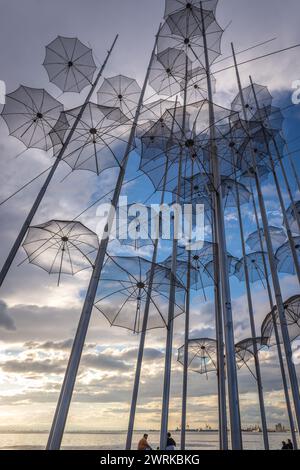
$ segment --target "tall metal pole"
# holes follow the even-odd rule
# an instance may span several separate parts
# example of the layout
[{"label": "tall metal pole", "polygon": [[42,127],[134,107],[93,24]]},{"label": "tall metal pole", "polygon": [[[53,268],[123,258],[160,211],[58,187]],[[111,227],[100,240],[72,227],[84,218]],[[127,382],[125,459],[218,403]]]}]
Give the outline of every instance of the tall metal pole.
[{"label": "tall metal pole", "polygon": [[250,189],[255,217],[256,224],[259,237],[260,248],[262,255],[264,271],[270,307],[270,311],[273,312],[273,324],[277,349],[278,356],[282,379],[285,398],[288,416],[291,432],[294,449],[298,449],[298,445],[295,431],[295,427],[292,409],[290,399],[289,392],[284,363],[281,347],[277,323],[276,317],[273,309],[274,305],[273,297],[269,279],[268,269],[266,259],[261,231],[258,216],[256,204],[252,184],[250,179]]},{"label": "tall metal pole", "polygon": [[[266,133],[263,123],[261,123],[261,127],[269,160],[271,168],[272,173],[276,187],[277,192],[285,226],[286,228],[288,238],[297,275],[300,284],[300,266],[297,253],[296,251],[294,239],[291,232],[290,225],[288,220],[284,202],[280,185],[276,171],[274,163]],[[251,76],[250,79],[251,86],[257,109],[260,113],[260,109],[253,82]]]},{"label": "tall metal pole", "polygon": [[245,245],[244,228],[241,211],[240,202],[240,196],[238,184],[235,184],[236,202],[239,223],[241,244],[242,246],[242,254],[244,262],[243,264],[244,268],[245,281],[247,297],[249,315],[251,331],[251,334],[253,342],[253,351],[255,366],[257,385],[259,401],[261,420],[265,450],[269,450],[269,444],[267,424],[263,391],[261,372],[258,354],[258,350],[256,340],[257,337],[254,317],[254,313],[250,283],[249,269],[248,269],[246,248]]},{"label": "tall metal pole", "polygon": [[[163,395],[161,421],[160,444],[160,450],[165,450],[167,442],[168,423],[169,413],[170,389],[172,354],[173,333],[174,319],[174,313],[176,297],[176,281],[177,257],[178,239],[174,236],[172,254],[172,262],[170,276],[169,309],[168,310],[167,335],[166,342],[165,363],[164,374]],[[177,205],[180,201],[182,166],[182,157],[183,151],[181,148],[180,153],[179,162],[178,181],[176,199]],[[174,227],[174,235],[176,234],[176,227]]]},{"label": "tall metal pole", "polygon": [[[297,376],[292,357],[292,352],[284,306],[281,291],[277,270],[276,262],[273,249],[271,236],[269,231],[268,220],[257,167],[255,154],[252,151],[252,156],[257,192],[259,203],[265,235],[273,284],[275,295],[276,303],[278,311],[285,353],[288,369],[294,405],[296,414],[298,429],[300,428],[300,400]],[[234,48],[232,43],[232,49],[239,91],[241,99],[245,123],[247,123],[247,117],[244,98]]]},{"label": "tall metal pole", "polygon": [[[184,354],[183,373],[182,396],[182,403],[181,426],[181,450],[185,450],[186,442],[186,428],[187,406],[188,377],[189,355],[189,341],[190,319],[190,301],[191,279],[191,250],[188,250],[187,270],[186,289],[187,290],[186,295],[185,322],[184,345]],[[191,204],[193,201],[193,187],[194,165],[194,161],[192,161],[192,166],[191,189]],[[189,242],[191,242],[191,230],[190,233],[190,237]],[[190,231],[192,228],[190,225]]]},{"label": "tall metal pole", "polygon": [[242,440],[240,416],[237,371],[236,365],[234,332],[232,310],[230,286],[224,221],[224,216],[221,185],[221,180],[215,136],[215,122],[214,109],[212,99],[212,91],[210,67],[202,4],[200,2],[202,21],[203,42],[205,57],[205,66],[207,78],[209,113],[211,139],[211,157],[214,185],[213,197],[214,203],[214,221],[216,229],[219,265],[222,294],[225,340],[225,344],[227,363],[228,391],[230,419],[231,427],[231,439],[232,447],[235,451],[242,449]]},{"label": "tall metal pole", "polygon": [[[101,240],[92,276],[89,285],[79,322],[74,340],[70,357],[59,399],[57,406],[48,441],[47,450],[55,450],[60,448],[70,404],[82,353],[89,324],[101,273],[109,240],[109,236]],[[142,106],[147,85],[151,66],[154,59],[158,36],[157,34],[147,71],[138,104],[127,147],[119,174],[112,202],[112,206],[109,212],[106,230],[108,236],[114,221],[115,209],[119,200],[124,179],[129,156],[131,152],[140,113]]]},{"label": "tall metal pole", "polygon": [[[172,351],[173,335],[174,317],[174,313],[176,294],[176,281],[177,259],[178,239],[174,237],[172,251],[172,261],[170,277],[169,307],[168,312],[167,334],[166,343],[164,378],[163,392],[161,422],[160,443],[160,450],[165,450],[167,442],[168,423],[169,413],[170,389],[171,373]],[[187,90],[188,72],[188,58],[186,55],[185,72],[185,80],[183,106],[182,133],[181,134],[183,139],[185,135],[186,121]],[[181,145],[179,159],[178,180],[176,198],[176,204],[180,204],[181,190],[182,166],[183,150]],[[174,235],[175,233],[175,227],[174,228]]]},{"label": "tall metal pole", "polygon": [[300,215],[297,209],[296,202],[294,197],[292,191],[286,171],[280,153],[275,137],[272,138],[275,148],[277,157],[285,183],[294,212],[295,218],[298,226],[299,234],[300,232]]},{"label": "tall metal pole", "polygon": [[0,272],[0,287],[1,287],[16,255],[20,247],[30,225],[36,213],[57,168],[62,159],[86,108],[94,92],[106,66],[109,58],[118,39],[118,34],[115,38],[111,47],[107,54],[106,58],[84,102],[78,115],[75,120],[73,125],[69,132],[67,137],[43,185],[39,192],[27,217],[8,256]]},{"label": "tall metal pole", "polygon": [[187,276],[186,289],[187,289],[186,296],[185,323],[184,346],[184,355],[183,374],[182,397],[182,404],[181,427],[181,450],[185,450],[186,442],[186,427],[187,405],[187,399],[188,377],[188,368],[189,346],[189,339],[190,317],[190,300],[191,278],[191,252],[189,249],[188,256]]},{"label": "tall metal pole", "polygon": [[[141,371],[146,337],[149,314],[150,309],[154,275],[155,273],[155,268],[154,266],[157,261],[157,257],[159,240],[159,234],[158,232],[154,244],[154,248],[152,258],[152,264],[149,277],[149,284],[145,306],[143,322],[139,346],[134,383],[130,411],[129,421],[126,442],[126,450],[130,450],[132,445],[132,440],[136,410],[139,388]],[[166,152],[166,161],[163,184],[163,187],[161,199],[161,206],[164,202],[166,189],[167,178],[169,167],[169,163],[168,152]],[[176,110],[177,108],[177,98],[176,96],[173,121],[172,120],[171,139],[173,134]]]}]

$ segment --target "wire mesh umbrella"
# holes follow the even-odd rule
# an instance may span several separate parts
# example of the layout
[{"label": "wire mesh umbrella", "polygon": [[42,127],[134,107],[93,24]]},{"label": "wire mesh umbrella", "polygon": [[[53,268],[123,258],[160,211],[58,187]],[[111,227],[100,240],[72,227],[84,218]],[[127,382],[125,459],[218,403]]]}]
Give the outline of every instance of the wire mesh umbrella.
[{"label": "wire mesh umbrella", "polygon": [[259,337],[255,338],[248,338],[243,340],[239,342],[235,345],[236,357],[237,365],[240,370],[246,364],[252,359],[253,359],[255,354],[254,349],[254,342],[256,343],[257,351],[264,350],[268,348],[269,338],[267,337]]},{"label": "wire mesh umbrella", "polygon": [[73,275],[85,269],[92,267],[99,245],[98,238],[96,234],[79,222],[55,220],[54,220],[35,226],[30,227],[23,243],[23,247],[27,255],[27,258],[30,263],[40,267],[50,274],[58,274],[58,285],[59,285],[62,274]]},{"label": "wire mesh umbrella", "polygon": [[167,48],[167,49],[157,54],[156,59],[152,65],[149,79],[149,83],[154,90],[159,94],[167,96],[172,96],[178,93],[182,90],[182,80],[186,78],[186,73],[191,73],[191,62],[183,51],[172,48]]},{"label": "wire mesh umbrella", "polygon": [[[261,229],[250,234],[247,239],[246,242],[250,249],[254,251],[261,249],[261,241],[262,239],[264,249],[266,252],[266,243],[264,235],[264,231],[261,227]],[[269,231],[271,238],[274,251],[283,244],[286,240],[286,234],[283,228],[273,226],[269,226]]]},{"label": "wire mesh umbrella", "polygon": [[247,120],[251,121],[257,114],[258,110],[256,102],[256,96],[260,105],[260,109],[266,108],[271,106],[273,99],[267,87],[256,84],[254,84],[254,92],[251,85],[247,87],[243,88],[243,97],[239,92],[232,102],[232,110],[233,110],[242,114],[244,109],[243,104],[243,100],[245,103],[245,109]]},{"label": "wire mesh umbrella", "polygon": [[[206,375],[210,372],[217,372],[217,344],[216,340],[208,338],[200,338],[198,339],[190,339],[188,343],[188,365],[189,369],[202,375],[204,374]],[[178,351],[178,356],[177,361],[183,365],[184,363],[184,345]]]},{"label": "wire mesh umbrella", "polygon": [[[197,0],[165,0],[165,10],[164,17],[166,18],[171,14],[179,12],[185,9],[192,14],[193,8],[199,9],[200,2]],[[209,11],[215,12],[217,6],[218,0],[204,0],[201,2],[204,10]]]},{"label": "wire mesh umbrella", "polygon": [[[246,255],[246,262],[247,264],[250,282],[253,283],[260,281],[264,287],[265,286],[264,282],[265,278],[264,261],[264,257],[266,257],[266,253],[261,252],[257,252],[251,253]],[[235,276],[241,281],[245,281],[245,273],[244,264],[245,260],[242,257],[236,264],[235,272]],[[267,269],[269,270],[269,265]]]},{"label": "wire mesh umbrella", "polygon": [[104,80],[97,93],[97,101],[99,105],[114,107],[119,107],[125,115],[131,118],[133,117],[137,107],[141,92],[141,89],[136,80],[123,75],[119,75],[105,79]]},{"label": "wire mesh umbrella", "polygon": [[[278,261],[278,271],[282,273],[292,274],[295,275],[296,271],[294,261],[290,244],[290,242],[286,242],[280,247],[278,249],[276,253],[276,258]],[[293,240],[296,252],[299,260],[300,260],[300,237],[294,237]]]},{"label": "wire mesh umbrella", "polygon": [[[255,171],[253,167],[250,167],[242,173],[239,178],[239,182],[243,184],[248,187],[254,187],[255,185]],[[256,168],[256,171],[259,177],[261,182],[265,181],[268,177],[269,173],[269,169],[268,166],[262,164],[258,164]]]},{"label": "wire mesh umbrella", "polygon": [[248,204],[251,198],[251,194],[246,187],[242,184],[232,179],[228,178],[222,178],[222,190],[224,202],[224,208],[236,207],[237,203],[237,192],[238,190],[239,204],[241,205]]},{"label": "wire mesh umbrella", "polygon": [[93,58],[92,50],[86,46],[78,39],[59,36],[46,47],[46,56],[43,64],[47,72],[50,81],[56,85],[63,92],[74,92],[79,93],[87,86],[92,84],[94,74],[97,68]]},{"label": "wire mesh umbrella", "polygon": [[[107,319],[111,325],[121,327],[132,331],[139,334],[142,330],[144,309],[148,294],[148,290],[150,278],[151,262],[139,257],[108,257],[104,267],[99,286],[99,290],[95,306]],[[159,265],[155,265],[155,270],[152,284],[151,299],[147,328],[150,330],[167,326],[168,320],[168,300],[170,285],[170,273],[168,269]],[[185,289],[179,281],[175,279],[176,287],[176,296],[174,312],[174,318],[183,313],[184,309]]]},{"label": "wire mesh umbrella", "polygon": [[[296,234],[300,233],[299,232],[299,227],[297,219],[297,217],[300,216],[300,201],[296,201],[295,204],[291,204],[287,210],[287,216],[291,231]],[[297,210],[298,215],[296,213]]]},{"label": "wire mesh umbrella", "polygon": [[86,106],[83,113],[81,107],[72,109],[65,112],[67,126],[72,126],[75,120],[80,116],[78,123],[70,141],[67,149],[64,154],[63,160],[74,170],[90,170],[98,175],[106,169],[120,166],[127,146],[131,128],[127,118],[120,109],[101,106],[90,102]]},{"label": "wire mesh umbrella", "polygon": [[[284,304],[285,317],[289,334],[289,338],[291,342],[298,338],[300,334],[300,295],[295,295],[288,299]],[[281,344],[283,341],[280,326],[280,321],[276,305],[271,312],[267,315],[262,324],[261,331],[262,336],[269,339],[269,345],[272,346],[276,344],[274,337],[273,339],[274,331],[274,319],[278,328],[279,340]]]},{"label": "wire mesh umbrella", "polygon": [[[158,41],[158,51],[161,52],[169,48],[173,48],[183,50],[189,57],[193,61],[198,60],[202,66],[204,62],[204,50],[202,25],[201,10],[195,7],[192,15],[188,14],[183,10],[168,16],[160,31]],[[204,11],[204,25],[207,37],[209,60],[211,65],[221,53],[221,41],[223,30],[216,21],[213,13]]]},{"label": "wire mesh umbrella", "polygon": [[[193,70],[187,84],[187,103],[192,103],[197,102],[204,99],[207,99],[208,95],[207,84],[207,75],[205,69],[202,67],[198,67]],[[216,79],[213,77],[211,78],[212,83],[213,93],[215,93],[216,89]],[[181,92],[182,97],[184,92]]]},{"label": "wire mesh umbrella", "polygon": [[63,105],[43,89],[32,88],[21,85],[18,89],[6,96],[6,102],[1,113],[2,117],[5,121],[9,130],[9,134],[15,137],[19,140],[28,148],[38,148],[46,151],[53,147],[52,141],[49,135],[58,120],[63,109]]}]

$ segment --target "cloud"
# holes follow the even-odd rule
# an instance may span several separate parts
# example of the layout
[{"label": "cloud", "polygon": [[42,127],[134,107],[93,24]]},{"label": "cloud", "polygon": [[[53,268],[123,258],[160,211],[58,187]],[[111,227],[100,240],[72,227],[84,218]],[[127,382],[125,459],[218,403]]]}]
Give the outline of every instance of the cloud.
[{"label": "cloud", "polygon": [[0,301],[0,327],[1,327],[7,330],[12,331],[16,330],[16,328],[15,324],[13,320],[7,312],[7,305],[1,299]]}]

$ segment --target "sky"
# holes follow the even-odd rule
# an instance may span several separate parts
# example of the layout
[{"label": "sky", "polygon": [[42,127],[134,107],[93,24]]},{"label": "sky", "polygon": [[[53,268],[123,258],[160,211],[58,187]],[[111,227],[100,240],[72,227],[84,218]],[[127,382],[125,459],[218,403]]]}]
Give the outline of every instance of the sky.
[{"label": "sky", "polygon": [[[90,273],[86,270],[74,277],[65,276],[59,289],[56,278],[34,266],[24,262],[25,252],[20,250],[0,293],[0,430],[49,430]],[[78,106],[86,96],[86,89],[79,95],[69,94],[65,96],[50,82],[42,65],[46,45],[58,35],[76,37],[92,48],[97,65],[101,64],[114,36],[119,32],[120,38],[105,71],[105,77],[123,74],[136,79],[141,86],[157,29],[163,15],[164,0],[85,0],[26,0],[26,8],[20,0],[0,1],[0,80],[4,81],[8,92],[15,90],[20,84],[45,89],[68,107]],[[106,319],[96,310],[92,318],[67,424],[67,430],[126,430],[139,337],[127,331],[110,327]],[[298,0],[251,0],[219,0],[217,19],[224,29],[222,52],[225,59],[230,53],[230,41],[234,42],[237,52],[257,44],[275,38],[272,42],[238,56],[241,61],[298,43],[300,6]],[[54,218],[71,220],[103,193],[113,189],[116,174],[112,169],[98,176],[80,170],[61,182],[69,172],[67,165],[60,166],[33,222],[41,223]],[[136,420],[136,429],[152,428],[159,429],[160,421],[165,335],[164,329],[147,334],[145,355]],[[22,143],[9,136],[5,122],[0,122],[0,201],[51,165],[51,154],[36,150],[25,151]],[[249,73],[257,83],[269,86],[276,103],[285,107],[291,104],[292,82],[300,78],[299,49],[241,66],[242,85],[247,86]],[[195,427],[217,424],[216,375],[211,373],[208,378],[189,373],[188,425]],[[8,250],[12,244],[41,184],[40,179],[0,208],[0,263],[4,262]],[[261,352],[261,359],[268,425],[272,428],[278,422],[287,423],[276,350]],[[176,351],[183,343],[184,318],[180,317],[175,321],[170,411],[170,429],[180,425],[180,399],[183,369],[176,361]],[[257,424],[259,420],[256,384],[246,367],[238,372],[243,426]],[[193,295],[191,337],[214,337],[212,292],[207,303],[199,293]],[[232,278],[233,308],[236,341],[249,336],[249,322],[243,285]],[[216,103],[229,106],[237,91],[234,73],[232,69],[217,74]],[[282,218],[274,191],[274,182],[270,179],[263,185],[270,223],[280,226]],[[300,113],[298,105],[285,110],[285,130],[291,142],[290,149],[296,151],[300,146],[296,139]],[[254,284],[253,295],[257,329],[269,310],[266,292],[261,285]],[[241,256],[241,246],[236,236],[237,216],[232,209],[225,214],[228,231],[228,249],[236,256]],[[124,190],[132,202],[140,201],[154,190],[145,176]],[[281,276],[284,299],[298,292],[298,284],[294,276]],[[79,219],[92,230],[96,228],[97,218],[94,208]],[[253,229],[253,214],[250,207],[244,207],[243,211],[248,235]],[[126,178],[136,175],[139,157],[133,153]],[[113,254],[130,254],[114,244],[110,249]],[[230,58],[215,66],[215,70],[232,65]],[[296,185],[287,166],[292,188],[297,198]],[[297,165],[297,151],[291,155]],[[149,250],[141,253],[149,257]]]}]

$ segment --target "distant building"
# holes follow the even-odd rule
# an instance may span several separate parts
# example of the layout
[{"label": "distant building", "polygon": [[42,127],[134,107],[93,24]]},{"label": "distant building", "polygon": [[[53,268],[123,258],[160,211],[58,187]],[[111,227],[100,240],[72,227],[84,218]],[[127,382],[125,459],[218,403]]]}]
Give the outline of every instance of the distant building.
[{"label": "distant building", "polygon": [[278,432],[285,432],[285,427],[280,423],[279,423],[275,425],[275,431]]}]

